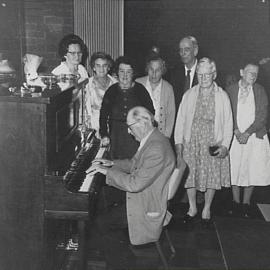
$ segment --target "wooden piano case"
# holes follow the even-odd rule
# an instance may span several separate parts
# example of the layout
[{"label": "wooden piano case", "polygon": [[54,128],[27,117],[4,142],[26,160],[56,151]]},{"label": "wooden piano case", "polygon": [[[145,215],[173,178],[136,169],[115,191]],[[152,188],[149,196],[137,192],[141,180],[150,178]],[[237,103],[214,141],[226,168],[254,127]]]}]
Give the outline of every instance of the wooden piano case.
[{"label": "wooden piano case", "polygon": [[[55,183],[51,177],[54,171],[64,171],[73,159],[80,140],[78,133],[80,98],[80,90],[86,85],[87,80],[79,84],[71,85],[64,91],[57,95],[37,98],[14,96],[0,96],[0,240],[0,270],[34,270],[49,269],[46,265],[45,232],[45,214],[47,206],[52,209],[60,205],[52,205],[48,203],[57,201],[55,197],[64,195],[53,191],[53,185],[49,193],[45,186],[45,182],[50,181],[56,185],[60,185],[60,178]],[[77,205],[87,212],[88,201],[84,200]],[[48,175],[47,180],[44,181],[44,175]]]}]

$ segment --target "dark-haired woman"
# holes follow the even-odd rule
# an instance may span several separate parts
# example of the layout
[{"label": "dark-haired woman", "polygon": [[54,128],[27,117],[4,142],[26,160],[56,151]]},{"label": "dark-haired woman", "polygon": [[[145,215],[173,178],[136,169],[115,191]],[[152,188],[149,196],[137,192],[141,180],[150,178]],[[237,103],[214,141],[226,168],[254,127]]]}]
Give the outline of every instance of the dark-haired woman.
[{"label": "dark-haired woman", "polygon": [[[103,98],[100,113],[100,134],[103,146],[110,143],[111,149],[111,159],[124,159],[133,157],[139,147],[139,143],[129,134],[126,122],[126,118],[129,110],[136,106],[142,106],[146,108],[154,114],[154,107],[150,96],[144,86],[134,81],[135,67],[131,59],[125,56],[121,56],[116,61],[116,69],[115,71],[118,76],[119,82],[114,84],[108,88]],[[107,194],[107,205],[114,205],[125,204],[125,193],[112,187],[108,187],[106,192]]]},{"label": "dark-haired woman", "polygon": [[[86,46],[82,40],[78,35],[70,34],[63,37],[59,44],[58,53],[61,58],[61,63],[57,67],[52,70],[52,74],[57,75],[70,75],[68,74],[76,75],[78,79],[85,79],[89,77],[87,72],[85,68],[81,63],[83,58],[86,57],[87,52],[86,51]],[[74,249],[78,248],[78,233],[77,225],[76,221],[69,224],[72,228],[71,229],[72,238],[69,240],[66,249]]]},{"label": "dark-haired woman", "polygon": [[102,143],[106,144],[110,142],[111,146],[111,154],[113,159],[118,159],[131,158],[136,152],[139,145],[128,132],[126,121],[127,114],[130,109],[136,106],[142,106],[146,108],[154,114],[154,107],[150,96],[144,86],[134,81],[134,65],[128,57],[122,56],[116,60],[116,73],[117,73],[119,82],[111,86],[106,92],[103,99],[100,114],[100,134],[102,139]]},{"label": "dark-haired woman", "polygon": [[76,35],[72,34],[66,36],[60,41],[59,46],[58,52],[60,57],[61,57],[61,61],[60,65],[53,69],[52,73],[55,75],[72,74],[77,76],[81,79],[88,78],[88,74],[86,70],[82,64],[81,65],[82,59],[86,54],[86,48],[84,43],[81,38]]},{"label": "dark-haired woman", "polygon": [[118,81],[107,73],[111,70],[113,63],[111,56],[103,52],[95,52],[91,57],[90,61],[91,67],[94,73],[94,74],[89,80],[88,88],[85,95],[86,119],[89,127],[99,132],[99,120],[101,104],[105,93],[109,87],[113,84]]}]

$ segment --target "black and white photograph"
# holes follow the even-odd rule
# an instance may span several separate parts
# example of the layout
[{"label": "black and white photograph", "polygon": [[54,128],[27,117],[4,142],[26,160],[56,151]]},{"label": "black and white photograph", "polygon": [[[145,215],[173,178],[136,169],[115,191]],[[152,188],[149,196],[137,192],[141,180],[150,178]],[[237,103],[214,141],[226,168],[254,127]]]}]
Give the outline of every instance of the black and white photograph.
[{"label": "black and white photograph", "polygon": [[229,270],[270,270],[270,4],[270,0],[0,0],[0,270]]}]

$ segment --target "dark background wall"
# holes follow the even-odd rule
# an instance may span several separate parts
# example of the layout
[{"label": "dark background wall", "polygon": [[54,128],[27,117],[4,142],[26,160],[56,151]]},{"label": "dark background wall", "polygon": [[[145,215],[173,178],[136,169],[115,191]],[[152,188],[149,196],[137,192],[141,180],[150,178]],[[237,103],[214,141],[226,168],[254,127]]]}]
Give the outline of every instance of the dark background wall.
[{"label": "dark background wall", "polygon": [[198,40],[200,48],[199,53],[199,57],[206,56],[213,58],[217,64],[219,78],[223,83],[226,75],[233,73],[238,74],[241,63],[251,60],[256,61],[264,57],[270,56],[270,34],[269,11],[269,1],[253,0],[177,0],[126,0],[124,13],[125,17],[124,30],[125,28],[125,52],[135,58],[139,65],[140,72],[143,72],[144,58],[152,45],[160,46],[162,55],[166,58],[169,67],[173,66],[179,60],[178,51],[179,40],[184,36],[189,35],[195,36]]},{"label": "dark background wall", "polygon": [[17,0],[11,0],[9,1],[0,1],[0,35],[1,33],[0,40],[0,60],[4,59],[8,59],[11,64],[14,68],[20,72],[21,65],[20,64],[20,57],[23,44],[22,41],[22,37],[23,33],[22,32],[23,28],[21,24],[22,20],[22,11],[21,13],[22,7],[21,2]]},{"label": "dark background wall", "polygon": [[[125,53],[134,57],[139,62],[139,72],[143,74],[145,57],[152,45],[158,45],[170,68],[179,60],[178,51],[178,45],[180,38],[186,35],[195,35],[200,43],[200,56],[209,56],[216,60],[218,68],[218,77],[224,82],[225,75],[232,73],[238,74],[239,64],[247,60],[257,60],[261,58],[270,56],[270,34],[269,11],[269,1],[255,0],[142,0],[125,0],[124,11],[124,35]],[[0,30],[1,34],[0,45],[0,53],[4,53],[17,69],[22,61],[20,56],[27,52],[40,55],[44,57],[41,71],[49,72],[58,64],[60,60],[57,54],[58,43],[63,36],[73,32],[73,0],[11,0],[7,1],[0,1]],[[19,39],[24,39],[21,45]]]},{"label": "dark background wall", "polygon": [[60,63],[60,59],[57,54],[58,44],[62,37],[67,34],[73,33],[73,0],[24,0],[25,35],[25,52],[35,54],[44,57],[42,64],[41,71],[49,72]]},{"label": "dark background wall", "polygon": [[73,0],[10,0],[6,1],[0,1],[0,31],[1,35],[0,42],[0,59],[8,59],[17,72],[19,77],[20,77],[22,70],[22,56],[26,53],[36,54],[43,57],[43,61],[41,65],[40,72],[50,72],[55,66],[59,64],[60,60],[57,53],[58,45],[61,38],[65,35],[73,32]]}]

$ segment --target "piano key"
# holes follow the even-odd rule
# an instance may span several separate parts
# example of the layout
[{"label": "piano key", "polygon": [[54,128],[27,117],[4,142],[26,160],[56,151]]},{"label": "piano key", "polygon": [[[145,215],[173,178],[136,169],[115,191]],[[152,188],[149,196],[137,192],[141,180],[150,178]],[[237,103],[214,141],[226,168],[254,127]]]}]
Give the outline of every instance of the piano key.
[{"label": "piano key", "polygon": [[[83,182],[79,191],[82,192],[88,192],[90,188],[94,175],[96,174],[96,170],[95,169],[91,171],[91,169],[92,165],[87,169],[86,173],[87,173],[85,180]],[[95,157],[95,159],[98,158],[102,158],[107,148],[103,147],[101,147]]]},{"label": "piano key", "polygon": [[88,141],[84,147],[80,151],[76,158],[72,163],[69,169],[66,173],[64,177],[64,182],[68,190],[72,192],[88,192],[90,189],[92,181],[94,176],[92,172],[91,175],[86,175],[86,170],[90,171],[89,170],[89,165],[92,166],[92,161],[95,159],[102,158],[107,150],[107,147],[100,147],[100,141],[94,136],[92,136],[90,141]]},{"label": "piano key", "polygon": [[100,158],[102,158],[107,148],[105,147],[101,147],[96,155],[95,159]]},{"label": "piano key", "polygon": [[[82,185],[79,190],[79,192],[88,192],[90,187],[95,174],[95,173],[90,174],[92,173],[88,174],[87,173],[85,180],[84,180]],[[95,170],[94,172],[96,172]]]}]

